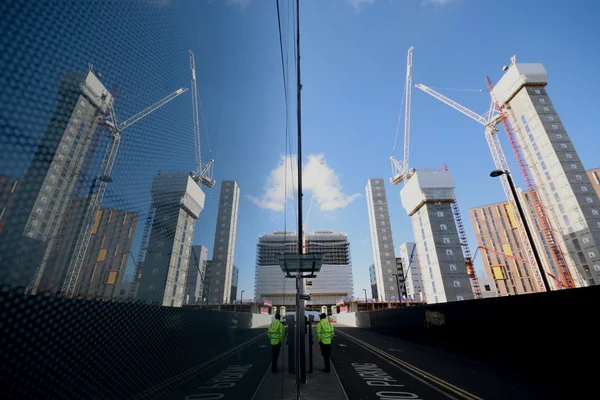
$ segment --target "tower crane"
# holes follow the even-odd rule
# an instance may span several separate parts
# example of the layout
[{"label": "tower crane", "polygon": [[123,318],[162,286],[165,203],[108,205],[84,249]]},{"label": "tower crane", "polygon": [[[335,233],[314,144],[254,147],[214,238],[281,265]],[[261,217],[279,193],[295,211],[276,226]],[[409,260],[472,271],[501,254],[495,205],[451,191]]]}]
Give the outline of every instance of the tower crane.
[{"label": "tower crane", "polygon": [[214,163],[214,159],[210,159],[207,164],[203,164],[201,158],[201,146],[200,131],[199,118],[198,95],[196,77],[195,60],[194,53],[189,49],[190,66],[191,72],[191,83],[194,126],[195,149],[196,155],[196,170],[190,173],[190,175],[198,185],[204,185],[208,187],[214,187],[215,181],[212,177]]},{"label": "tower crane", "polygon": [[412,88],[412,55],[414,47],[412,46],[408,49],[405,87],[404,110],[404,137],[403,160],[399,161],[393,156],[390,157],[392,169],[392,176],[390,180],[392,184],[396,185],[402,182],[406,182],[414,173],[414,169],[409,169],[409,155],[410,133],[411,94]]},{"label": "tower crane", "polygon": [[92,228],[108,185],[112,180],[111,174],[118,151],[123,131],[140,120],[146,117],[169,102],[188,90],[185,88],[180,88],[159,101],[155,103],[126,120],[121,122],[117,118],[112,104],[110,112],[101,117],[100,123],[106,125],[109,131],[109,141],[102,160],[100,170],[93,182],[90,191],[90,199],[83,220],[82,229],[78,237],[62,289],[62,297],[72,297],[75,293],[77,283],[92,233]]},{"label": "tower crane", "polygon": [[[498,125],[502,119],[495,106],[495,104],[492,100],[489,111],[483,116],[478,114],[441,94],[423,84],[417,84],[416,87],[481,124],[485,127],[485,137],[493,159],[496,169],[505,171],[509,171],[508,163],[497,134],[499,130]],[[522,243],[524,245],[526,254],[533,271],[539,292],[545,291],[540,269],[544,266],[538,266],[536,262],[532,247],[535,243],[530,243],[527,237],[524,223],[518,213],[514,213]],[[515,199],[512,194],[509,183],[505,175],[500,177],[505,194],[507,199],[513,208],[516,209]],[[543,218],[546,218],[540,207]],[[538,210],[538,218],[540,218],[540,213]]]}]

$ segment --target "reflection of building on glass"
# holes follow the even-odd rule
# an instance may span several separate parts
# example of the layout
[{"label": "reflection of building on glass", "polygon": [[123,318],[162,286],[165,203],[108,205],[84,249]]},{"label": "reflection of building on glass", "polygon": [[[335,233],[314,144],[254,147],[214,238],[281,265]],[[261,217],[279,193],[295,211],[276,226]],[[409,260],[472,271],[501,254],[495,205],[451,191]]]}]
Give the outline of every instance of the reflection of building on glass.
[{"label": "reflection of building on glass", "polygon": [[62,76],[59,87],[60,98],[53,114],[38,144],[19,190],[18,198],[4,230],[0,250],[0,262],[3,266],[1,280],[9,285],[35,289],[36,285],[34,277],[41,278],[62,223],[68,210],[73,190],[78,179],[100,116],[108,111],[113,102],[113,98],[92,72],[88,72],[67,72]]},{"label": "reflection of building on glass", "polygon": [[402,258],[396,258],[396,265],[397,277],[399,284],[400,293],[402,297],[406,297],[406,287],[404,273],[403,269]]},{"label": "reflection of building on glass", "polygon": [[233,267],[235,248],[240,190],[236,181],[229,180],[227,181],[222,181],[219,202],[211,267],[211,271],[207,276],[210,280],[210,293],[206,293],[209,301],[215,303],[228,303],[231,299],[231,292],[233,273]]},{"label": "reflection of building on glass", "polygon": [[[139,218],[138,214],[121,210],[101,208],[98,213],[93,225],[90,240],[74,296],[91,299],[111,299],[115,294],[115,286],[122,282],[129,258],[136,225]],[[76,213],[73,218],[72,224],[63,224],[59,232],[61,239],[61,245],[56,247],[46,267],[38,288],[38,293],[56,293],[61,290],[76,241],[80,233],[80,228],[84,213]],[[71,207],[78,210],[84,210],[87,204],[87,199],[76,198],[71,201]]]},{"label": "reflection of building on glass", "polygon": [[237,299],[238,280],[239,276],[239,270],[234,264],[233,269],[232,277],[231,292],[231,296],[230,300],[232,301],[236,301]]},{"label": "reflection of building on glass", "polygon": [[201,302],[206,271],[206,267],[208,254],[208,249],[201,245],[194,245],[192,247],[186,283],[185,298],[185,304],[195,304]]},{"label": "reflection of building on glass", "polygon": [[9,215],[11,210],[14,205],[20,184],[20,180],[16,178],[8,176],[0,176],[0,235],[5,227]]},{"label": "reflection of building on glass", "polygon": [[450,171],[430,171],[424,170],[416,172],[401,190],[401,198],[402,204],[410,217],[417,248],[416,252],[422,269],[422,283],[427,303],[440,303],[473,299],[474,297],[469,277],[466,270],[466,265],[452,208],[455,188],[454,181]]},{"label": "reflection of building on glass", "polygon": [[183,306],[188,269],[191,253],[191,244],[193,237],[196,220],[199,216],[204,206],[205,194],[189,175],[185,173],[169,173],[161,172],[153,180],[151,205],[155,210],[147,252],[141,267],[141,277],[138,276],[137,298],[148,303],[156,303],[166,306]]}]

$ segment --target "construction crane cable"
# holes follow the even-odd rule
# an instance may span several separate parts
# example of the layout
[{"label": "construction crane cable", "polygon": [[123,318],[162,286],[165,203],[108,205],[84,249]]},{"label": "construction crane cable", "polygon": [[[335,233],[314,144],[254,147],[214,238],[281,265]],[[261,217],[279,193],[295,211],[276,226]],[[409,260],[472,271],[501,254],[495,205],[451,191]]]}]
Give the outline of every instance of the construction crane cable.
[{"label": "construction crane cable", "polygon": [[456,91],[475,92],[488,92],[488,90],[480,89],[472,89],[454,88],[447,88],[435,87],[431,87],[432,89],[439,90],[447,90]]},{"label": "construction crane cable", "polygon": [[403,91],[400,108],[398,116],[396,133],[395,134],[394,144],[392,150],[393,151],[396,149],[397,141],[399,133],[400,125],[402,119],[403,113],[404,104],[406,89],[406,85],[404,85]]}]

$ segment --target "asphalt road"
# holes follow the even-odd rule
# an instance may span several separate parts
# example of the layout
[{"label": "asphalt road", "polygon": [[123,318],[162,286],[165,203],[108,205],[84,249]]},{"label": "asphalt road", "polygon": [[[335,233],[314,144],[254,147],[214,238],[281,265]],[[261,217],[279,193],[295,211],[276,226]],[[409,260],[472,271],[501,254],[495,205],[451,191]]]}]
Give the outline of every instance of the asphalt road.
[{"label": "asphalt road", "polygon": [[263,333],[232,347],[224,352],[216,354],[210,359],[166,381],[159,382],[154,386],[147,388],[131,399],[183,399],[187,400],[212,399],[250,399],[259,387],[271,361],[271,351],[265,328]]},{"label": "asphalt road", "polygon": [[388,399],[466,399],[470,400],[485,399],[544,399],[561,398],[558,394],[552,392],[548,386],[538,387],[528,382],[526,377],[516,375],[505,369],[445,351],[439,348],[419,344],[361,329],[337,327],[332,357],[332,361],[349,400]]}]

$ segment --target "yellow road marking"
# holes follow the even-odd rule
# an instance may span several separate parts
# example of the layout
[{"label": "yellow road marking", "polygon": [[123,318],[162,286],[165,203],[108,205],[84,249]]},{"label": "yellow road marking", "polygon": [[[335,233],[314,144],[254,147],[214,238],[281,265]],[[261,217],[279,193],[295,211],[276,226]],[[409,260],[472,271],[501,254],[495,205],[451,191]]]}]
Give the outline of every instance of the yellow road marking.
[{"label": "yellow road marking", "polygon": [[337,331],[344,336],[367,349],[384,357],[390,361],[399,365],[426,378],[440,386],[468,400],[483,400],[483,399],[466,391],[466,390],[460,388],[410,364],[382,350],[351,335],[345,332]]}]

